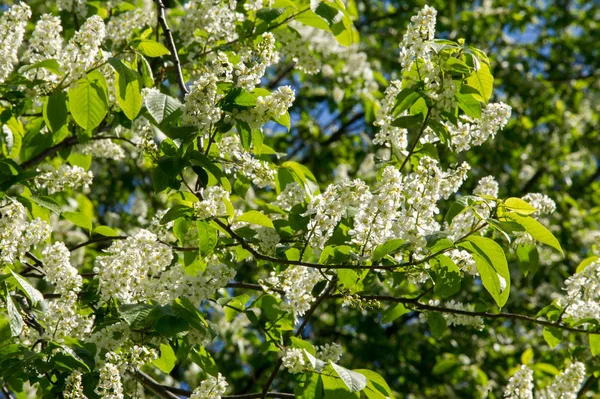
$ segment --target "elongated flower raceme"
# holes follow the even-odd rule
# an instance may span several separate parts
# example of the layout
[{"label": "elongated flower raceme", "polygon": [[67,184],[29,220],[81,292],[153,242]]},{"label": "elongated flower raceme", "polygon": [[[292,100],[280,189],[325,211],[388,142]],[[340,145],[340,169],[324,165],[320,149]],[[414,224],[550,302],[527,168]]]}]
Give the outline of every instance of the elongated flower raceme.
[{"label": "elongated flower raceme", "polygon": [[3,83],[12,71],[18,60],[17,56],[17,52],[23,40],[26,26],[28,20],[31,16],[31,12],[30,7],[23,3],[12,6],[0,16],[0,83]]}]

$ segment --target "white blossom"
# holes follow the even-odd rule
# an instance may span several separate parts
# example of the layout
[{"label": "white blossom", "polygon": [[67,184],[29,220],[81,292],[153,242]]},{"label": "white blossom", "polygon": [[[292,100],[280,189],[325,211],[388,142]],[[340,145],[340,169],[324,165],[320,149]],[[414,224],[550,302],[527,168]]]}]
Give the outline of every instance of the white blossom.
[{"label": "white blossom", "polygon": [[539,395],[539,399],[575,399],[578,397],[578,393],[585,378],[585,365],[580,362],[575,362],[566,368],[561,374],[556,377],[550,386],[547,386],[545,390]]},{"label": "white blossom", "polygon": [[207,379],[201,382],[200,386],[195,389],[191,394],[190,399],[220,399],[222,395],[224,395],[228,386],[228,384],[223,376],[219,372],[216,377],[209,375]]},{"label": "white blossom", "polygon": [[556,205],[554,201],[545,194],[537,193],[530,193],[521,198],[537,209],[537,214],[549,214],[553,213],[556,209]]},{"label": "white blossom", "polygon": [[125,42],[130,39],[136,29],[141,29],[146,26],[152,24],[155,20],[154,12],[148,12],[140,8],[135,8],[135,9],[118,14],[110,19],[106,26],[106,37],[111,40],[112,40],[115,45],[121,45]]},{"label": "white blossom", "polygon": [[157,241],[157,236],[146,230],[140,230],[134,235],[124,240],[116,240],[106,251],[109,255],[99,256],[96,260],[99,266],[95,267],[94,271],[98,273],[100,296],[101,300],[105,302],[112,298],[116,299],[123,303],[134,303],[142,301],[155,294],[155,279],[161,275],[171,263],[173,256],[171,249],[167,246]]},{"label": "white blossom", "polygon": [[[301,266],[291,266],[280,273],[271,272],[269,277],[263,283],[270,292],[271,288],[278,290],[283,291],[283,299],[280,307],[285,310],[290,311],[296,320],[303,315],[309,310],[311,305],[315,300],[311,293],[314,286],[323,278],[317,270]],[[275,297],[281,297],[280,292],[271,292]]]},{"label": "white blossom", "polygon": [[82,376],[81,372],[75,370],[68,376],[65,382],[65,390],[63,393],[65,399],[88,399],[83,393]]},{"label": "white blossom", "polygon": [[31,17],[31,8],[24,3],[20,3],[12,6],[0,16],[0,83],[3,83],[11,72],[18,61],[17,52],[23,40],[24,35],[28,19]]},{"label": "white blossom", "polygon": [[504,398],[509,399],[533,399],[533,370],[522,364],[521,366],[513,375],[509,380],[504,393]]},{"label": "white blossom", "polygon": [[124,399],[124,393],[121,375],[117,366],[111,363],[107,362],[100,369],[100,379],[95,391],[102,399]]},{"label": "white blossom", "polygon": [[70,40],[62,52],[62,61],[65,71],[68,75],[68,81],[72,82],[82,77],[100,56],[99,52],[101,44],[105,36],[105,26],[101,17],[94,15],[86,20],[86,21]]},{"label": "white blossom", "polygon": [[88,189],[92,182],[93,178],[93,173],[90,171],[86,171],[82,168],[78,166],[71,166],[63,163],[58,170],[54,169],[49,166],[45,168],[50,170],[35,177],[35,184],[38,189],[43,188],[47,189],[49,194],[53,194],[57,192],[61,192],[67,189],[80,189],[78,188]]},{"label": "white blossom", "polygon": [[330,344],[328,343],[318,347],[317,358],[327,363],[330,359],[333,363],[337,363],[341,358],[343,353],[342,346],[336,343],[332,343]]},{"label": "white blossom", "polygon": [[249,179],[257,186],[261,188],[274,185],[276,173],[276,170],[271,167],[268,162],[257,159],[252,156],[250,152],[246,151],[242,146],[238,136],[227,136],[222,139],[219,148],[222,154],[232,161],[231,165],[226,165],[226,171],[240,173]]},{"label": "white blossom", "polygon": [[193,204],[197,219],[203,219],[222,216],[227,214],[227,208],[226,204],[229,200],[229,193],[220,186],[211,186],[201,191],[202,200]]},{"label": "white blossom", "polygon": [[306,368],[307,364],[306,356],[303,350],[298,348],[287,348],[284,353],[282,359],[282,366],[287,369],[291,373],[297,373],[302,372]]},{"label": "white blossom", "polygon": [[287,211],[288,211],[294,206],[300,204],[304,202],[306,198],[306,193],[304,189],[300,184],[296,182],[291,182],[293,183],[288,183],[278,196],[274,204],[279,207]]},{"label": "white blossom", "polygon": [[23,259],[26,253],[34,246],[46,240],[50,237],[51,229],[49,224],[37,218],[29,223],[25,207],[21,203],[14,201],[2,201],[0,205],[0,265],[13,263],[17,260]]},{"label": "white blossom", "polygon": [[96,158],[103,158],[117,160],[121,160],[125,158],[125,152],[121,146],[110,140],[94,140],[86,144],[81,147],[81,153],[91,155]]}]

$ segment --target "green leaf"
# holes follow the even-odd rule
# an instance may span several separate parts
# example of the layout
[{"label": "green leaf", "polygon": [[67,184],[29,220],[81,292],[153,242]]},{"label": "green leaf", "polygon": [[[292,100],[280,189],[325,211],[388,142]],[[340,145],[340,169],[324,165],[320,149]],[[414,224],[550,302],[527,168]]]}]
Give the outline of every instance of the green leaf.
[{"label": "green leaf", "polygon": [[600,257],[596,256],[592,256],[585,259],[578,265],[576,269],[576,273],[578,273],[582,271],[589,265],[592,263],[597,261]]},{"label": "green leaf", "polygon": [[152,88],[154,85],[154,78],[151,67],[146,58],[140,55],[140,62],[138,68],[140,74],[145,88]]},{"label": "green leaf", "polygon": [[452,57],[449,57],[446,63],[446,68],[451,71],[463,74],[469,74],[471,73],[471,69],[467,64],[460,60],[456,58]]},{"label": "green leaf", "polygon": [[270,228],[274,228],[273,222],[265,215],[255,210],[251,210],[237,217],[234,221],[238,221],[246,222],[257,225]]},{"label": "green leaf", "polygon": [[423,121],[423,115],[424,114],[420,113],[416,115],[411,115],[401,116],[394,120],[391,124],[393,126],[408,129],[412,129],[420,127]]},{"label": "green leaf", "polygon": [[61,71],[59,62],[54,59],[48,59],[20,68],[19,71],[20,73],[24,73],[32,70],[42,68],[56,75],[62,75],[62,71]]},{"label": "green leaf", "polygon": [[346,386],[349,388],[350,392],[357,392],[362,391],[366,387],[367,383],[367,378],[363,375],[354,371],[345,368],[336,364],[329,360],[329,363],[338,376],[342,379]]},{"label": "green leaf", "polygon": [[119,308],[120,317],[130,326],[144,323],[154,308],[154,307],[148,304],[144,303],[139,303],[137,304],[129,304],[121,305]]},{"label": "green leaf", "polygon": [[82,78],[68,88],[69,107],[70,111],[76,123],[86,131],[90,131],[99,126],[106,115],[108,111],[108,96],[106,86],[106,82],[102,74],[98,70],[88,74],[86,78]]},{"label": "green leaf", "polygon": [[179,218],[185,217],[190,218],[192,217],[194,213],[193,209],[189,206],[184,204],[176,204],[168,210],[163,216],[160,221],[161,224],[166,224],[170,222]]},{"label": "green leaf", "polygon": [[141,39],[135,46],[136,49],[146,56],[151,58],[155,57],[159,57],[165,55],[169,55],[170,51],[166,47],[160,43],[153,40],[147,39]]},{"label": "green leaf", "polygon": [[[474,259],[483,284],[486,289],[492,296],[500,308],[504,305],[508,299],[510,291],[510,275],[506,258],[502,247],[492,240],[481,236],[470,236],[465,239],[468,241],[457,244],[466,249],[472,254]],[[502,291],[499,276],[505,280],[506,287]]]},{"label": "green leaf", "polygon": [[141,109],[143,100],[141,92],[142,84],[142,80],[138,72],[132,69],[119,59],[111,57],[108,61],[114,69],[116,73],[116,80],[115,84],[116,92],[116,99],[123,112],[130,120],[134,120]]},{"label": "green leaf", "polygon": [[395,117],[401,114],[408,109],[420,98],[420,94],[413,88],[409,88],[401,90],[396,97],[394,106],[392,116]]},{"label": "green leaf", "polygon": [[[365,369],[355,369],[354,371],[359,373],[363,375],[368,378],[368,383],[367,388],[364,393],[367,397],[367,399],[380,399],[393,398],[393,394],[391,389],[383,377],[377,373],[373,371]],[[373,392],[369,392],[369,388],[371,388]],[[378,392],[381,395],[377,395]]]},{"label": "green leaf", "polygon": [[18,308],[14,303],[7,287],[6,282],[3,282],[4,298],[6,302],[6,308],[8,313],[9,319],[9,323],[11,332],[11,336],[15,337],[20,335],[22,331],[24,323],[22,317]]},{"label": "green leaf", "polygon": [[158,318],[155,323],[155,328],[158,333],[165,337],[172,337],[184,331],[188,331],[190,326],[188,322],[183,318],[173,315],[169,315]]},{"label": "green leaf", "polygon": [[459,107],[466,115],[477,119],[481,118],[481,103],[476,99],[472,93],[465,93],[458,90],[455,93],[455,98],[457,99]]},{"label": "green leaf", "polygon": [[315,373],[307,372],[309,373],[304,373],[305,379],[304,381],[295,384],[294,394],[297,399],[323,399],[323,383],[319,374]]},{"label": "green leaf", "polygon": [[600,335],[594,334],[589,334],[589,342],[590,350],[592,354],[594,357],[600,354]]},{"label": "green leaf", "polygon": [[536,212],[538,210],[532,206],[527,202],[519,198],[511,197],[504,201],[503,206],[509,210],[514,211],[522,215],[529,215]]},{"label": "green leaf", "polygon": [[118,233],[114,230],[111,228],[107,226],[99,226],[95,228],[94,229],[92,233],[93,234],[100,235],[108,237],[117,237]]},{"label": "green leaf", "polygon": [[74,212],[68,211],[61,213],[63,217],[71,222],[75,225],[80,227],[86,230],[90,233],[92,229],[92,220],[88,216],[84,214],[79,212]]},{"label": "green leaf", "polygon": [[36,289],[25,279],[18,274],[13,271],[9,269],[10,272],[15,279],[16,283],[19,288],[30,300],[33,305],[37,304],[39,302],[43,301],[43,295]]},{"label": "green leaf", "polygon": [[404,240],[400,239],[393,239],[377,246],[373,252],[372,257],[373,263],[392,253],[396,251],[404,244]]},{"label": "green leaf", "polygon": [[156,121],[156,122],[160,124],[170,116],[181,109],[182,105],[177,99],[162,93],[157,90],[148,90],[145,95],[144,99],[144,103],[150,114]]},{"label": "green leaf", "polygon": [[448,257],[444,255],[438,255],[435,259],[439,262],[433,269],[435,276],[435,280],[434,293],[443,298],[449,297],[459,292],[461,285],[461,272],[453,261]]},{"label": "green leaf", "polygon": [[42,110],[44,120],[49,130],[54,133],[60,130],[67,122],[68,113],[67,104],[67,96],[65,92],[61,91],[55,91],[48,96],[45,101]]},{"label": "green leaf", "polygon": [[217,243],[218,239],[217,232],[216,228],[215,228],[208,223],[204,221],[197,221],[196,225],[197,225],[199,247],[199,251],[200,255],[204,257],[209,255],[213,253]]},{"label": "green leaf", "polygon": [[492,94],[494,78],[490,72],[488,65],[484,63],[480,63],[478,70],[473,72],[467,79],[467,84],[473,87],[478,90],[481,95],[476,95],[475,98],[487,104]]},{"label": "green leaf", "polygon": [[552,349],[559,345],[562,339],[562,330],[555,328],[548,327],[544,327],[543,332],[543,336],[546,342]]},{"label": "green leaf", "polygon": [[513,212],[503,214],[507,217],[513,220],[525,228],[525,231],[529,234],[536,240],[557,250],[564,256],[564,253],[559,242],[553,234],[544,226],[532,217],[519,215]]},{"label": "green leaf", "polygon": [[446,328],[446,321],[444,317],[440,314],[436,312],[428,312],[427,315],[427,319],[430,330],[433,337],[437,339],[441,338]]},{"label": "green leaf", "polygon": [[517,247],[516,253],[519,260],[519,266],[525,275],[529,274],[533,276],[538,271],[539,267],[539,254],[537,248],[533,245],[521,245]]},{"label": "green leaf", "polygon": [[60,206],[53,198],[45,196],[37,196],[31,195],[29,198],[31,201],[44,208],[48,209],[54,213],[60,216],[61,210]]},{"label": "green leaf", "polygon": [[388,307],[384,312],[382,318],[382,323],[385,324],[389,323],[406,314],[411,311],[405,307],[403,303],[397,303],[392,306]]},{"label": "green leaf", "polygon": [[163,372],[168,374],[172,371],[176,364],[177,359],[173,350],[170,345],[161,343],[160,346],[160,357],[152,362],[153,364]]}]

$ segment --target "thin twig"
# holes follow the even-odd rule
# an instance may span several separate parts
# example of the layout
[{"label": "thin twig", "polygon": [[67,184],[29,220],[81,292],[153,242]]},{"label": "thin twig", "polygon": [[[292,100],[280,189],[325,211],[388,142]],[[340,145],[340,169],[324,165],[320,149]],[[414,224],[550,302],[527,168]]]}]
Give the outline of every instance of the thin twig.
[{"label": "thin twig", "polygon": [[162,28],[165,35],[165,39],[167,43],[168,48],[171,53],[172,60],[174,64],[178,85],[183,95],[187,94],[189,91],[186,86],[183,76],[182,72],[181,65],[178,55],[177,49],[175,45],[172,33],[167,23],[165,15],[165,8],[164,4],[162,0],[155,0],[158,8],[158,21]]},{"label": "thin twig", "polygon": [[171,392],[164,386],[160,384],[147,374],[140,370],[136,370],[133,376],[145,387],[151,391],[159,397],[165,399],[179,399],[179,396]]},{"label": "thin twig", "polygon": [[400,172],[409,160],[414,152],[415,149],[422,135],[427,127],[431,114],[431,110],[432,109],[428,108],[426,115],[420,130],[403,162],[402,163],[399,168]]}]

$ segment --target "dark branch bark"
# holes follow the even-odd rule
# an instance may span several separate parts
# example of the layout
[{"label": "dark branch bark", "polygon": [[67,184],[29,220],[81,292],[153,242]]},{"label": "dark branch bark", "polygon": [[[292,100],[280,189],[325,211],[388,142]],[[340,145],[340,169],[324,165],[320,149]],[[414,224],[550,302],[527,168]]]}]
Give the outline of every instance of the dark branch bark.
[{"label": "dark branch bark", "polygon": [[181,65],[178,55],[177,49],[175,45],[172,33],[167,23],[165,15],[165,8],[164,4],[162,0],[155,0],[158,10],[158,21],[162,28],[165,35],[165,39],[167,43],[168,48],[171,53],[171,57],[175,67],[175,71],[178,85],[182,93],[182,96],[189,92],[184,81],[182,72]]}]

